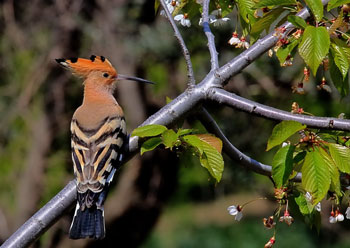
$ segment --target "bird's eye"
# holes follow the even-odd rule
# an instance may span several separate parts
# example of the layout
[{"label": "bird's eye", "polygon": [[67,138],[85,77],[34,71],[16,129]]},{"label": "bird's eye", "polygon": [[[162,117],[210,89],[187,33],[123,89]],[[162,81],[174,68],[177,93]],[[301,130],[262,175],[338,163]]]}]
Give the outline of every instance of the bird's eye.
[{"label": "bird's eye", "polygon": [[108,78],[109,76],[109,74],[107,73],[103,73],[103,77]]}]

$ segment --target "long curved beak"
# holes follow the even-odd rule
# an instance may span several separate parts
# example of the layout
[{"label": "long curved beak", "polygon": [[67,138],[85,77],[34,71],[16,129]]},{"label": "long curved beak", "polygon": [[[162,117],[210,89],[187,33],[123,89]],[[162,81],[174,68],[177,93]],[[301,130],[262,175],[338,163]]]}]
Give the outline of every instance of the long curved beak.
[{"label": "long curved beak", "polygon": [[123,75],[122,74],[118,74],[117,76],[117,80],[121,80],[119,79],[134,81],[144,83],[151,84],[155,84],[155,83],[148,80],[136,77]]}]

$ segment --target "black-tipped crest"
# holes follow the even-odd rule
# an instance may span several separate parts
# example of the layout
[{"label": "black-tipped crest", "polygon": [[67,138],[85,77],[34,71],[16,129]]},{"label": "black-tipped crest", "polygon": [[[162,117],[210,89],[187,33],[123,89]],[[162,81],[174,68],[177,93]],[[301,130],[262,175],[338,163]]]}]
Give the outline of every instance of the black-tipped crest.
[{"label": "black-tipped crest", "polygon": [[68,59],[73,63],[76,63],[78,60],[79,59],[75,57],[73,58]]},{"label": "black-tipped crest", "polygon": [[91,55],[90,58],[91,61],[94,62],[96,57],[95,55]]},{"label": "black-tipped crest", "polygon": [[105,61],[105,57],[104,56],[100,56],[101,61],[104,62]]}]

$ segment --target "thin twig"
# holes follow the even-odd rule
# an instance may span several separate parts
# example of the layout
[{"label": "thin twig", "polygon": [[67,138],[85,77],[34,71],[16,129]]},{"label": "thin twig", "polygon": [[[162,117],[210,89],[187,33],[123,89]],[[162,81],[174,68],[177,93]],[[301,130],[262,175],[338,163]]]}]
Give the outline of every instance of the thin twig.
[{"label": "thin twig", "polygon": [[327,117],[320,117],[297,114],[293,114],[289,112],[270,107],[250,100],[236,95],[236,94],[228,92],[222,89],[217,88],[213,88],[209,90],[208,98],[221,104],[224,104],[233,108],[252,114],[269,119],[278,121],[289,120],[293,120],[301,123],[306,125],[311,128],[328,129],[346,131],[350,131],[350,120],[344,119],[335,118]]},{"label": "thin twig", "polygon": [[203,21],[203,29],[207,37],[208,41],[208,46],[210,54],[211,60],[211,69],[212,71],[217,69],[218,67],[219,69],[218,54],[215,44],[215,37],[212,32],[209,25],[209,6],[210,0],[204,0],[203,3],[203,11],[202,15]]},{"label": "thin twig", "polygon": [[188,87],[193,87],[195,84],[195,79],[190,54],[185,43],[181,34],[178,29],[176,24],[173,18],[171,13],[169,11],[164,0],[160,0],[160,2],[166,14],[168,20],[174,32],[174,34],[177,39],[179,43],[186,62],[187,68],[188,83]]},{"label": "thin twig", "polygon": [[198,113],[199,119],[204,126],[208,132],[212,133],[222,140],[223,144],[223,150],[231,159],[239,162],[239,164],[246,168],[256,172],[260,174],[270,176],[271,174],[271,166],[263,164],[251,158],[236,148],[228,139],[215,121],[207,111],[206,109],[202,108]]}]

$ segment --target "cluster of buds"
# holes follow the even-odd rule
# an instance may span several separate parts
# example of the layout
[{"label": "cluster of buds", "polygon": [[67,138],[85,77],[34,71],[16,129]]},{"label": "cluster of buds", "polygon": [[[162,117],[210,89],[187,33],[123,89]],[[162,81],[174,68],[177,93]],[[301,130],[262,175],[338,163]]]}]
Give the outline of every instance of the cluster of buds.
[{"label": "cluster of buds", "polygon": [[249,44],[246,40],[244,36],[241,36],[241,38],[238,38],[238,34],[235,30],[235,33],[234,31],[231,38],[228,42],[228,44],[233,45],[231,46],[235,46],[235,48],[243,48],[248,49],[250,45]]},{"label": "cluster of buds", "polygon": [[269,229],[273,228],[276,224],[276,222],[274,220],[274,216],[270,216],[267,218],[263,218],[263,223],[266,228]]},{"label": "cluster of buds", "polygon": [[333,208],[332,210],[329,218],[329,222],[332,224],[336,223],[337,222],[342,222],[344,219],[344,215],[341,213],[340,212],[338,208],[334,213]]},{"label": "cluster of buds", "polygon": [[300,108],[298,104],[299,103],[293,102],[292,107],[291,113],[294,114],[303,114],[304,112],[303,108]]},{"label": "cluster of buds", "polygon": [[303,33],[303,30],[302,29],[297,29],[293,34],[292,32],[292,36],[296,39],[299,39]]},{"label": "cluster of buds", "polygon": [[310,77],[310,69],[309,69],[306,67],[305,66],[303,71],[304,77],[303,81],[305,82],[308,82]]},{"label": "cluster of buds", "polygon": [[279,28],[275,29],[275,31],[273,35],[274,36],[279,38],[277,39],[283,39],[285,34],[284,33],[286,32],[286,28],[283,26],[281,27],[277,27]]},{"label": "cluster of buds", "polygon": [[289,226],[294,222],[294,218],[290,215],[289,211],[286,209],[283,216],[281,216],[279,220],[280,222],[284,222]]},{"label": "cluster of buds", "polygon": [[274,236],[272,237],[271,237],[269,241],[265,244],[264,248],[270,248],[274,245],[275,241],[275,236]]},{"label": "cluster of buds", "polygon": [[288,44],[289,42],[290,41],[286,38],[282,38],[278,40],[274,48],[273,47],[274,52],[277,52],[279,48],[283,46]]},{"label": "cluster of buds", "polygon": [[292,66],[293,62],[293,58],[290,53],[286,58],[286,59],[282,65],[280,66],[284,67],[288,66]]},{"label": "cluster of buds", "polygon": [[323,77],[320,85],[317,85],[317,89],[320,90],[324,90],[329,93],[333,92],[332,91],[329,85],[326,84],[326,80],[325,77]]},{"label": "cluster of buds", "polygon": [[278,202],[280,202],[286,200],[288,196],[287,192],[288,188],[284,187],[277,189],[276,187],[274,190],[274,195]]}]

